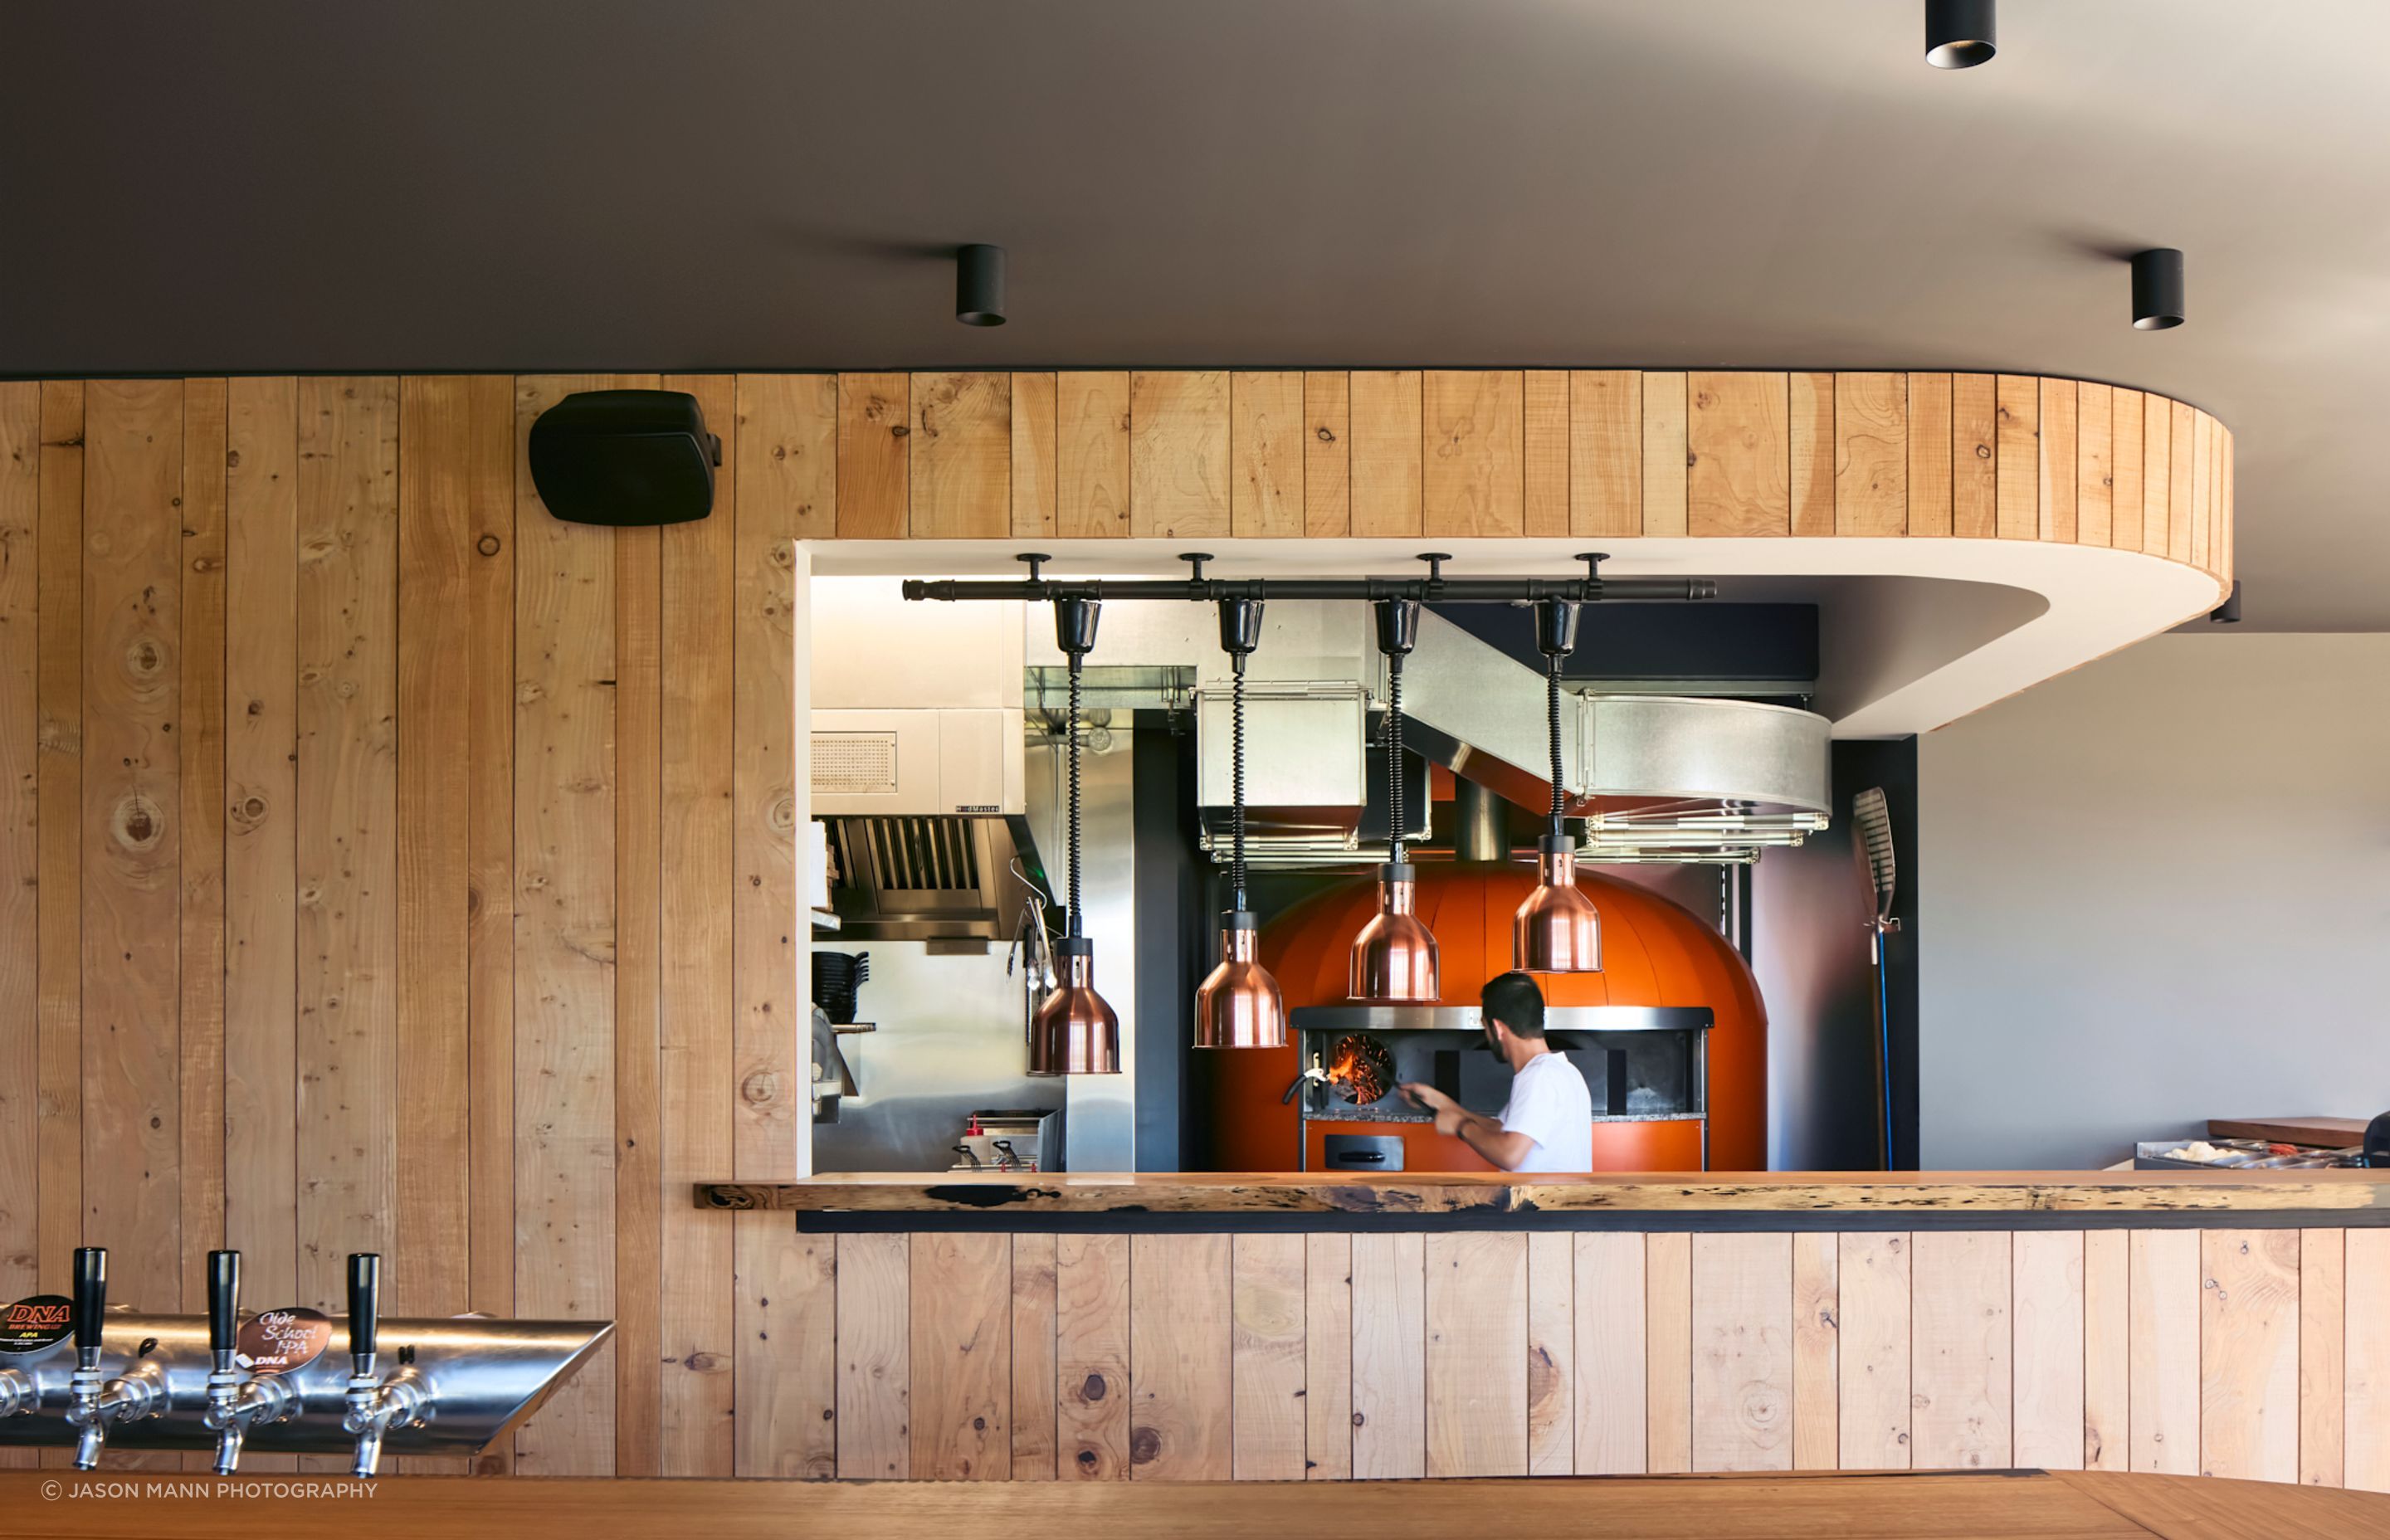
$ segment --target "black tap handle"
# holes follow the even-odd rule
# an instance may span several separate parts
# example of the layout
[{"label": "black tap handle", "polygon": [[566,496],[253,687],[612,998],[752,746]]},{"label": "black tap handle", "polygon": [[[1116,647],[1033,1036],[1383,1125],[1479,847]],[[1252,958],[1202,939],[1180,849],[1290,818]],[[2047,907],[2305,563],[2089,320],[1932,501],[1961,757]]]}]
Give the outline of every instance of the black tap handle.
[{"label": "black tap handle", "polygon": [[377,1253],[351,1253],[348,1259],[348,1307],[349,1350],[353,1356],[376,1353],[379,1258]]},{"label": "black tap handle", "polygon": [[229,1250],[217,1250],[208,1252],[207,1287],[211,1351],[218,1353],[234,1351],[236,1345],[240,1269],[240,1252]]},{"label": "black tap handle", "polygon": [[107,1301],[107,1254],[105,1247],[82,1247],[74,1250],[73,1286],[74,1337],[78,1350],[96,1350],[101,1346]]}]

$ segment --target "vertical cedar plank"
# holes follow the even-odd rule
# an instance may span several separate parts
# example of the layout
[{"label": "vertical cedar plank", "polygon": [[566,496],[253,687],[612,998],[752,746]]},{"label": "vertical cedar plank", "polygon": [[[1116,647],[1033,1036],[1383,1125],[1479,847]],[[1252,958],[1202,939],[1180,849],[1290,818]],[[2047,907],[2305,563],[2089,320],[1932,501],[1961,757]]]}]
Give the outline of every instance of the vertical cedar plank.
[{"label": "vertical cedar plank", "polygon": [[1066,538],[1126,536],[1130,532],[1130,377],[1124,371],[1063,372],[1057,377],[1057,535]]},{"label": "vertical cedar plank", "polygon": [[1838,1237],[1838,1290],[1840,1304],[1839,1468],[1845,1469],[1901,1469],[1911,1468],[1912,1398],[1911,1392],[1912,1237],[1903,1233],[1845,1232]]},{"label": "vertical cedar plank", "polygon": [[613,1074],[615,1341],[615,1475],[633,1478],[661,1475],[662,1227],[661,1065],[662,709],[661,530],[650,527],[615,531],[615,935]]},{"label": "vertical cedar plank", "polygon": [[1688,377],[1688,507],[1686,533],[1695,536],[1779,536],[1790,531],[1789,408],[1788,377],[1779,372],[1694,372]]},{"label": "vertical cedar plank", "polygon": [[1839,1374],[1840,1322],[1838,1237],[1831,1231],[1809,1231],[1793,1235],[1792,1408],[1794,1469],[1829,1470],[1839,1466]]},{"label": "vertical cedar plank", "polygon": [[1690,402],[1689,375],[1679,372],[1646,372],[1640,379],[1642,415],[1640,480],[1642,513],[1640,534],[1655,537],[1683,536],[1688,533],[1689,464],[1688,416]]},{"label": "vertical cedar plank", "polygon": [[1353,1473],[1352,1361],[1352,1253],[1349,1235],[1314,1232],[1305,1236],[1304,1438],[1306,1480],[1349,1480]]},{"label": "vertical cedar plank", "polygon": [[[1908,533],[1909,468],[1918,449],[1910,436],[1911,378],[1896,373],[1844,373],[1833,377],[1833,466],[1834,486],[1832,534],[1850,536],[1890,536]],[[1947,498],[1947,462],[1937,484]],[[1934,448],[1947,449],[1947,432],[1943,431]]]},{"label": "vertical cedar plank", "polygon": [[2077,539],[2078,391],[2075,380],[2045,379],[2041,382],[2041,412],[2037,537],[2043,540],[2074,545]]},{"label": "vertical cedar plank", "polygon": [[[1641,1474],[1647,1469],[1646,1237],[1637,1232],[1587,1232],[1571,1236],[1574,1274],[1574,1469],[1576,1475]],[[1689,1373],[1688,1364],[1677,1364],[1679,1373]]]},{"label": "vertical cedar plank", "polygon": [[178,503],[182,487],[182,384],[178,381],[91,381],[86,391],[83,640],[85,767],[83,804],[83,1143],[86,1241],[110,1250],[111,1298],[139,1309],[168,1309],[180,1301],[179,1106],[176,1082],[178,797]]},{"label": "vertical cedar plank", "polygon": [[2092,1230],[2085,1233],[2084,1330],[2085,1401],[2083,1469],[2120,1471],[2130,1469],[2131,1303],[2129,1234],[2122,1230]]},{"label": "vertical cedar plank", "polygon": [[1162,1234],[1131,1237],[1129,1354],[1131,1473],[1135,1479],[1155,1481],[1223,1481],[1232,1477],[1230,1411],[1233,1389],[1230,1238],[1227,1235]]},{"label": "vertical cedar plank", "polygon": [[1792,1466],[1793,1379],[1792,1332],[1793,1311],[1792,1250],[1790,1234],[1698,1234],[1691,1238],[1693,1466],[1696,1470],[1791,1469]]},{"label": "vertical cedar plank", "polygon": [[1795,372],[1789,377],[1789,465],[1791,482],[1791,533],[1803,536],[1831,536],[1836,533],[1837,512],[1835,412],[1836,376],[1821,372]]},{"label": "vertical cedar plank", "polygon": [[2167,552],[2169,489],[2172,460],[2171,443],[2174,404],[2152,393],[2142,398],[2142,464],[2141,535],[2138,549],[2148,555],[2164,556]]},{"label": "vertical cedar plank", "polygon": [[1997,452],[1996,494],[1996,531],[2000,539],[2037,539],[2040,526],[2041,456],[2039,380],[2031,376],[2000,375],[1996,383]]},{"label": "vertical cedar plank", "polygon": [[2136,1230],[2130,1233],[2130,1461],[2133,1471],[2187,1475],[2196,1473],[2199,1452],[2201,1295],[2199,1231],[2186,1230]]},{"label": "vertical cedar plank", "polygon": [[662,764],[663,863],[658,920],[662,966],[659,1030],[664,1275],[662,1310],[661,1470],[665,1476],[722,1477],[733,1474],[733,1229],[686,1200],[691,1184],[733,1166],[733,756],[732,605],[735,519],[739,499],[735,379],[667,376],[664,387],[696,394],[708,421],[724,425],[725,464],[717,469],[715,515],[663,529],[661,547]]},{"label": "vertical cedar plank", "polygon": [[1434,1233],[1424,1238],[1426,1474],[1432,1478],[1522,1476],[1527,1473],[1528,1336],[1527,1237],[1522,1232]]},{"label": "vertical cedar plank", "polygon": [[1943,373],[1912,373],[1908,376],[1908,501],[1907,533],[1915,536],[1948,536],[1954,533],[1954,376]]},{"label": "vertical cedar plank", "polygon": [[1429,537],[1516,536],[1523,533],[1524,377],[1517,370],[1427,370],[1421,376],[1424,453],[1422,467],[1423,530]]},{"label": "vertical cedar plank", "polygon": [[1011,377],[1010,532],[1015,536],[1052,536],[1056,532],[1056,376],[1051,373],[1020,373]]},{"label": "vertical cedar plank", "polygon": [[2075,468],[2077,543],[2088,546],[2109,546],[2114,536],[2111,518],[2114,474],[2112,387],[2085,380],[2077,384],[2077,450]]},{"label": "vertical cedar plank", "polygon": [[2271,1228],[2201,1231],[2200,1474],[2276,1482],[2297,1482],[2300,1469],[2300,1237],[2294,1230]]},{"label": "vertical cedar plank", "polygon": [[2189,562],[2191,555],[2191,507],[2194,490],[2195,421],[2198,415],[2187,403],[2171,403],[2170,453],[2165,555],[2178,562]]},{"label": "vertical cedar plank", "polygon": [[1951,456],[1951,533],[1961,538],[1992,538],[1998,533],[1998,401],[1994,376],[1959,373],[1951,377],[1952,452]]},{"label": "vertical cedar plank", "polygon": [[[1644,533],[1644,477],[1646,470],[1644,406],[1645,375],[1637,370],[1588,370],[1569,374],[1569,533],[1578,536],[1634,536]],[[1680,469],[1682,457],[1680,444],[1675,456]],[[1681,384],[1676,397],[1681,403]]]},{"label": "vertical cedar plank", "polygon": [[1523,533],[1530,538],[1559,538],[1570,533],[1571,391],[1567,370],[1526,370],[1523,379]]},{"label": "vertical cedar plank", "polygon": [[1303,375],[1297,371],[1240,372],[1231,376],[1231,533],[1237,536],[1301,536],[1304,532],[1304,413]]},{"label": "vertical cedar plank", "polygon": [[908,439],[910,497],[907,533],[914,539],[1002,537],[1011,530],[1011,376],[1000,373],[921,373],[910,379],[911,432]]},{"label": "vertical cedar plank", "polygon": [[1354,1473],[1359,1479],[1413,1479],[1425,1474],[1424,1237],[1418,1233],[1361,1233],[1352,1236],[1352,1296]]},{"label": "vertical cedar plank", "polygon": [[1304,375],[1304,534],[1314,538],[1341,538],[1352,533],[1349,376],[1343,371],[1311,371]]},{"label": "vertical cedar plank", "polygon": [[1010,1469],[1010,1235],[1002,1233],[925,1233],[913,1237],[909,1290],[909,1418],[911,1426],[911,1477],[921,1480],[1007,1480]]},{"label": "vertical cedar plank", "polygon": [[835,1396],[836,1474],[840,1479],[907,1479],[911,1469],[909,1411],[910,1368],[910,1237],[902,1233],[853,1233],[835,1238],[835,1296],[837,1373]]},{"label": "vertical cedar plank", "polygon": [[1229,377],[1225,371],[1138,371],[1129,377],[1129,452],[1130,532],[1139,537],[1201,537],[1230,534],[1232,527],[1230,498],[1231,412]]},{"label": "vertical cedar plank", "polygon": [[[518,496],[515,1095],[518,1309],[532,1316],[610,1318],[615,1313],[615,1206],[616,712],[615,545],[613,532],[557,520],[540,501],[524,459],[518,462]],[[614,1344],[608,1344],[517,1434],[518,1468],[532,1475],[610,1474],[614,1471]],[[525,377],[517,383],[518,435],[526,451],[531,422],[566,393],[612,386],[611,377]]]},{"label": "vertical cedar plank", "polygon": [[[910,377],[902,373],[847,373],[837,376],[836,496],[829,506],[836,508],[834,520],[818,513],[811,524],[800,523],[792,532],[796,538],[893,539],[906,535],[910,494],[908,440],[911,434]],[[791,421],[797,416],[793,402],[810,391],[810,382],[798,376],[747,376],[742,409],[769,421]],[[775,495],[779,482],[768,470],[791,469],[810,479],[811,466],[787,466],[766,427],[765,448],[749,450],[749,496]]]},{"label": "vertical cedar plank", "polygon": [[2345,1330],[2345,1232],[2337,1229],[2308,1229],[2301,1232],[2299,1327],[2299,1482],[2337,1488],[2344,1483]]},{"label": "vertical cedar plank", "polygon": [[36,914],[38,1243],[34,1268],[43,1291],[68,1291],[72,1249],[83,1243],[82,940],[84,720],[83,652],[84,479],[86,391],[80,381],[52,381],[40,386],[37,551],[37,892]]},{"label": "vertical cedar plank", "polygon": [[1051,1234],[1017,1233],[1013,1236],[1009,1382],[1011,1401],[1011,1479],[1052,1482],[1057,1476],[1058,1391],[1056,1369],[1057,1332],[1057,1238]]},{"label": "vertical cedar plank", "polygon": [[1229,1420],[1232,1444],[1231,1473],[1235,1480],[1302,1481],[1305,1475],[1306,1238],[1300,1234],[1247,1234],[1231,1237],[1232,1407]]},{"label": "vertical cedar plank", "polygon": [[1058,1454],[1060,1477],[1074,1480],[1128,1480],[1130,1472],[1129,1318],[1131,1269],[1130,1237],[1124,1234],[1064,1234],[1057,1239],[1057,1309]]},{"label": "vertical cedar plank", "polygon": [[823,1480],[836,1475],[836,1251],[831,1236],[796,1233],[787,1213],[740,1214],[734,1240],[738,1344],[733,1355],[738,1410],[733,1462],[736,1475]]},{"label": "vertical cedar plank", "polygon": [[206,1308],[205,1251],[225,1244],[224,956],[225,563],[227,393],[224,379],[194,379],[185,382],[180,559],[180,851],[179,1069],[183,1270],[182,1307],[194,1314]]},{"label": "vertical cedar plank", "polygon": [[2114,388],[2111,393],[2111,517],[2112,548],[2140,551],[2143,528],[2143,478],[2146,466],[2145,437],[2145,396],[2138,391]]},{"label": "vertical cedar plank", "polygon": [[[1565,1232],[1529,1232],[1528,1237],[1526,1374],[1527,1473],[1531,1475],[1570,1475],[1574,1470],[1575,1327],[1574,1237]],[[1604,1298],[1596,1308],[1613,1309],[1615,1302]],[[1535,387],[1532,374],[1529,382],[1531,417]]]},{"label": "vertical cedar plank", "polygon": [[2082,1469],[2085,1451],[2084,1231],[2024,1229],[2012,1236],[2013,1463],[2019,1466],[2065,1469]]},{"label": "vertical cedar plank", "polygon": [[732,468],[746,508],[733,517],[742,528],[763,520],[781,539],[901,538],[907,533],[903,502],[889,506],[886,499],[909,495],[906,470],[890,469],[885,456],[906,457],[911,434],[906,391],[896,387],[893,402],[882,396],[879,411],[900,414],[891,422],[883,416],[870,419],[876,429],[884,429],[884,445],[865,434],[854,453],[866,481],[856,516],[863,527],[850,528],[839,496],[843,426],[839,417],[842,377],[801,374],[739,375],[736,381],[736,446],[726,444],[726,463]]},{"label": "vertical cedar plank", "polygon": [[1694,1469],[1694,1338],[1691,1235],[1654,1232],[1646,1237],[1646,1425],[1647,1469],[1652,1473],[1682,1473]]},{"label": "vertical cedar plank", "polygon": [[1423,533],[1421,457],[1423,438],[1422,378],[1418,371],[1355,370],[1350,374],[1350,443],[1351,533],[1355,537],[1417,536]]},{"label": "vertical cedar plank", "polygon": [[1914,1467],[1998,1469],[2011,1464],[2011,1237],[2006,1232],[1920,1231],[1912,1236],[1912,1456]]},{"label": "vertical cedar plank", "polygon": [[2345,1394],[2345,1482],[2351,1489],[2390,1493],[2390,1228],[2351,1229],[2345,1233],[2344,1300],[2346,1343]]},{"label": "vertical cedar plank", "polygon": [[[40,1056],[38,957],[39,530],[41,384],[30,381],[0,382],[0,1020],[8,1024],[0,1033],[0,1295],[12,1300],[38,1291],[40,1128]],[[30,1451],[8,1451],[0,1468],[30,1467]]]}]

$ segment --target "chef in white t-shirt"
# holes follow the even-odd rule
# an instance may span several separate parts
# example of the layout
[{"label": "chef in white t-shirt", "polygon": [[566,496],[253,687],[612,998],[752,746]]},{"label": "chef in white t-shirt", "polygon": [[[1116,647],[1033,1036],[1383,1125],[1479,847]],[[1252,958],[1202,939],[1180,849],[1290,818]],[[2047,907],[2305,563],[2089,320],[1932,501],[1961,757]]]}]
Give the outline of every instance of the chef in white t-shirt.
[{"label": "chef in white t-shirt", "polygon": [[1575,1067],[1548,1046],[1544,1025],[1545,1003],[1536,981],[1525,972],[1510,970],[1490,981],[1481,992],[1481,1020],[1489,1046],[1510,1065],[1514,1076],[1509,1100],[1497,1119],[1471,1111],[1431,1085],[1408,1082],[1400,1088],[1413,1103],[1434,1111],[1437,1132],[1460,1138],[1494,1165],[1505,1171],[1585,1173],[1592,1169],[1591,1103],[1587,1084]]}]

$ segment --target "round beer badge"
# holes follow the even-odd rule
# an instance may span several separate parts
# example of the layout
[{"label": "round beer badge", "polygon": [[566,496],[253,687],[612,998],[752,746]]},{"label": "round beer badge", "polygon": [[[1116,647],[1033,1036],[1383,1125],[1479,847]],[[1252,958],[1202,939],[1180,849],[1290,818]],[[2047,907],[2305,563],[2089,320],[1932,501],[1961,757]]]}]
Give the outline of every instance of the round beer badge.
[{"label": "round beer badge", "polygon": [[301,1307],[265,1312],[241,1322],[237,1337],[237,1362],[255,1374],[285,1374],[303,1368],[323,1353],[332,1335],[331,1319],[320,1311]]},{"label": "round beer badge", "polygon": [[0,1319],[0,1354],[30,1354],[41,1352],[66,1339],[71,1333],[71,1301],[65,1295],[44,1294],[26,1297],[8,1304]]}]

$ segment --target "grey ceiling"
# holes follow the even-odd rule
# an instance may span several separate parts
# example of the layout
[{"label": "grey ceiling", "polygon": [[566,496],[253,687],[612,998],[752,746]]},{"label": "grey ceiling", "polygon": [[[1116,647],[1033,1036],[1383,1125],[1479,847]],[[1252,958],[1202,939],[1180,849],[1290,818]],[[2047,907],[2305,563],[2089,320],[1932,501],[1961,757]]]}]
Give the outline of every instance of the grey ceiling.
[{"label": "grey ceiling", "polygon": [[[2005,0],[1998,60],[1964,73],[1922,65],[1919,0],[861,0],[843,5],[638,0],[234,0],[215,5],[15,0],[0,52],[0,372],[1407,363],[1951,366],[2063,372],[2153,388],[2204,404],[2237,430],[2241,557],[2252,624],[2277,629],[2390,629],[2384,331],[2390,328],[2390,4],[2360,0]],[[2121,251],[2151,243],[2188,249],[2191,324],[2169,334],[2130,330]],[[946,248],[968,239],[1012,249],[1011,325],[978,332],[953,324]]]}]

